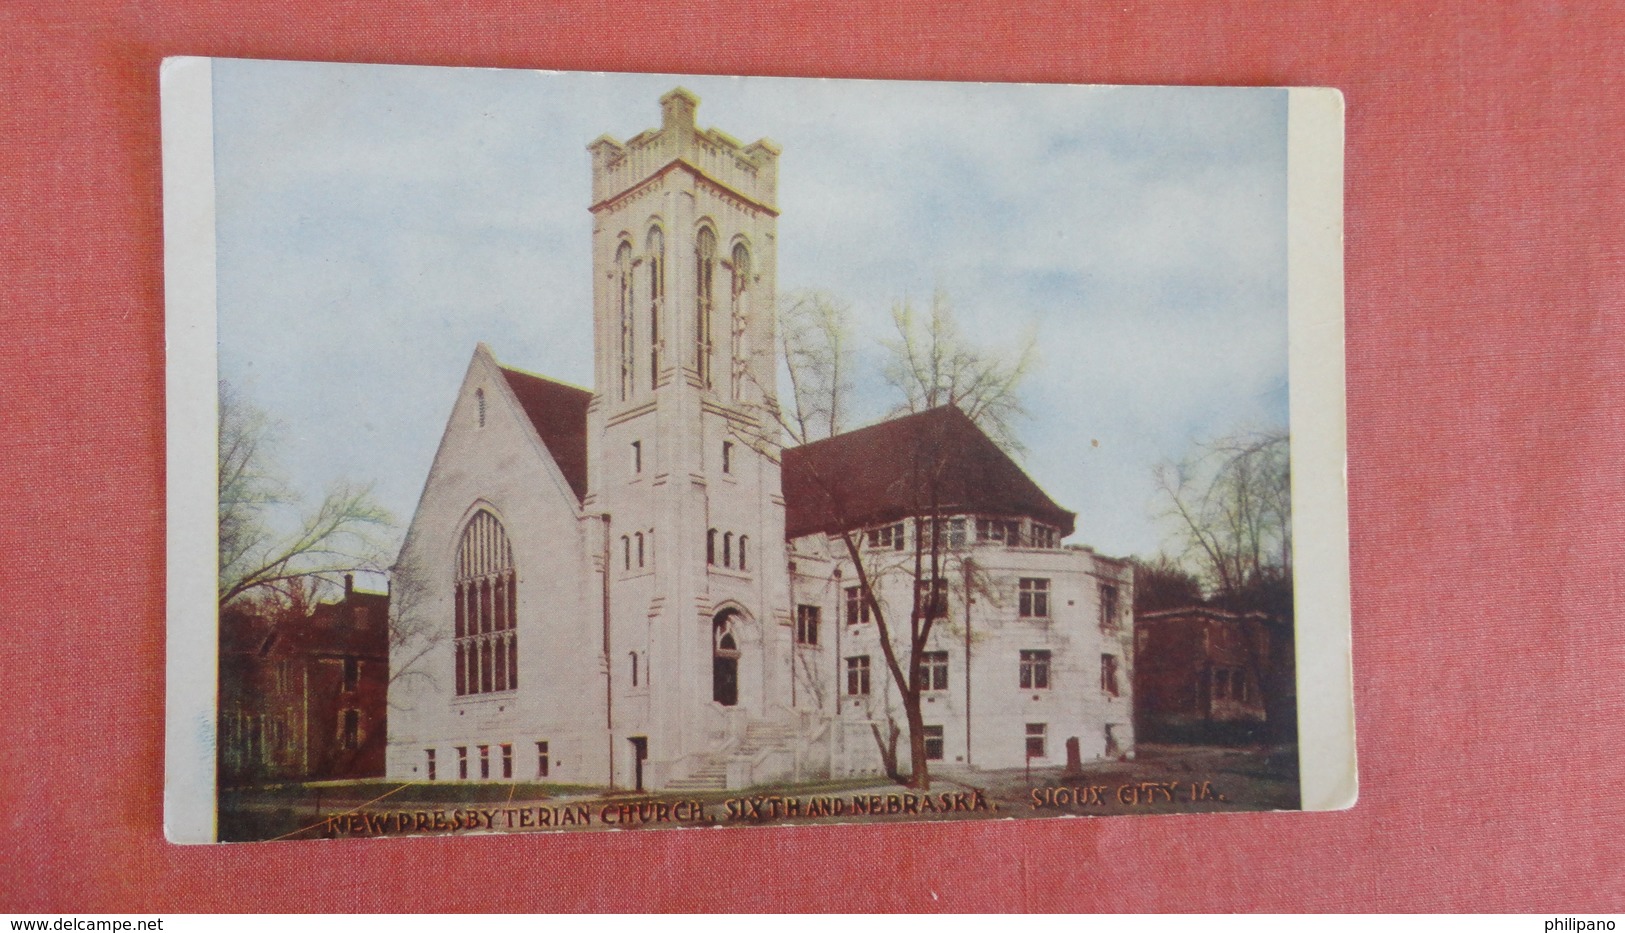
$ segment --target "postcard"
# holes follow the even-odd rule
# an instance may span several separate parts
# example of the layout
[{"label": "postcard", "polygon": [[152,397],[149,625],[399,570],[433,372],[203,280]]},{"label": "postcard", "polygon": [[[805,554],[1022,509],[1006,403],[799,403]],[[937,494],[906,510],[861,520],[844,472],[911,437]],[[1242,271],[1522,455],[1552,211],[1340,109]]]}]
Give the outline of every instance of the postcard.
[{"label": "postcard", "polygon": [[1327,89],[1038,86],[597,74],[172,58],[162,71],[170,492],[166,828],[175,843],[1332,809],[1355,800],[1344,448],[1342,309],[1342,97]]}]

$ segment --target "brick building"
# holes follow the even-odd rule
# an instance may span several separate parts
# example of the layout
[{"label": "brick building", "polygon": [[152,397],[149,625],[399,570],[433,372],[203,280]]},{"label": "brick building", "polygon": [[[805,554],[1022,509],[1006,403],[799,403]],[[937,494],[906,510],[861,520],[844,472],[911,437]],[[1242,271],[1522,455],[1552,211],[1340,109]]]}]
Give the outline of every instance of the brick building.
[{"label": "brick building", "polygon": [[388,595],[357,590],[347,575],[345,594],[337,601],[320,603],[304,616],[293,612],[273,620],[236,609],[222,611],[220,638],[220,682],[217,766],[221,786],[382,776],[387,735],[387,696],[389,661]]},{"label": "brick building", "polygon": [[1206,606],[1140,613],[1135,621],[1135,649],[1136,733],[1146,742],[1234,744],[1263,741],[1268,737],[1272,690],[1278,692],[1281,640],[1263,612],[1236,613]]}]

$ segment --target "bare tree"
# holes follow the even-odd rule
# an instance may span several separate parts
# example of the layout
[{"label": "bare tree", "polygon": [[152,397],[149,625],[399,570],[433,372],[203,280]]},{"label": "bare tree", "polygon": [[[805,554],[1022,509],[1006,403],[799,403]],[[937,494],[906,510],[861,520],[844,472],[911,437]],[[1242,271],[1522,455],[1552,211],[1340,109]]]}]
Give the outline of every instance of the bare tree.
[{"label": "bare tree", "polygon": [[1162,552],[1150,559],[1132,558],[1133,582],[1133,610],[1136,616],[1143,613],[1202,605],[1205,599],[1200,580],[1177,560]]},{"label": "bare tree", "polygon": [[1182,462],[1160,465],[1156,473],[1166,518],[1172,521],[1183,550],[1180,558],[1199,573],[1210,603],[1233,611],[1261,613],[1268,632],[1268,656],[1259,655],[1256,644],[1249,642],[1250,664],[1263,689],[1268,727],[1274,741],[1289,742],[1296,738],[1294,590],[1292,572],[1290,437],[1284,429],[1239,432],[1198,446]]},{"label": "bare tree", "polygon": [[1192,455],[1177,463],[1165,463],[1156,469],[1156,478],[1164,505],[1164,517],[1172,520],[1184,550],[1182,558],[1192,561],[1212,596],[1230,600],[1251,589],[1290,580],[1292,547],[1289,436],[1284,430],[1237,433],[1196,447]]},{"label": "bare tree", "polygon": [[[906,719],[911,772],[901,775],[895,746],[901,733],[886,702],[886,725],[874,724],[875,737],[889,775],[922,790],[930,786],[922,703],[926,682],[924,659],[933,631],[945,623],[949,590],[958,589],[967,599],[980,580],[968,558],[967,535],[955,536],[943,511],[942,493],[958,448],[948,419],[922,429],[910,449],[897,451],[907,472],[912,550],[865,552],[857,518],[838,520],[833,542],[853,564],[860,598],[876,629],[889,677],[897,689]],[[1012,422],[1023,413],[1016,391],[1034,356],[1031,338],[1016,353],[1002,354],[974,347],[960,334],[945,296],[938,292],[928,312],[920,313],[906,301],[893,308],[894,336],[882,342],[889,355],[882,374],[900,396],[893,415],[914,414],[945,406],[955,407],[1006,450],[1018,449]],[[850,409],[852,328],[846,306],[826,295],[812,292],[788,301],[781,316],[781,343],[791,395],[785,407],[770,399],[769,407],[792,442],[804,444],[843,432]],[[901,578],[911,593],[906,612],[893,613],[879,593],[886,581]],[[841,503],[842,476],[814,476],[830,503]]]},{"label": "bare tree", "polygon": [[371,486],[340,482],[333,485],[315,509],[298,515],[289,530],[278,530],[278,518],[299,508],[299,498],[277,474],[271,452],[276,433],[268,414],[249,403],[232,385],[222,380],[219,386],[218,520],[219,532],[218,604],[223,607],[248,594],[290,600],[314,581],[337,587],[346,573],[380,571],[385,563],[392,517],[372,499]]},{"label": "bare tree", "polygon": [[397,701],[408,693],[394,688],[409,681],[425,680],[432,685],[439,680],[425,662],[434,650],[450,638],[450,631],[445,619],[438,613],[429,582],[420,571],[403,568],[399,563],[391,571],[389,618],[389,702],[392,707],[402,708]]}]

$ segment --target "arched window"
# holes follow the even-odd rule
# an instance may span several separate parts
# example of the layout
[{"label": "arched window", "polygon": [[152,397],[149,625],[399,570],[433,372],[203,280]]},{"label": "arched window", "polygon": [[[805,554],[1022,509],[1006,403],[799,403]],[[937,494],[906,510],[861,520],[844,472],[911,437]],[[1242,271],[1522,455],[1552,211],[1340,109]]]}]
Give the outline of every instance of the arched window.
[{"label": "arched window", "polygon": [[697,233],[695,242],[696,336],[696,368],[701,385],[708,388],[711,384],[712,320],[714,286],[714,272],[716,256],[716,236],[709,227],[702,227]]},{"label": "arched window", "polygon": [[747,562],[747,552],[748,536],[741,534],[738,544],[738,563],[739,569],[744,570],[748,569]]},{"label": "arched window", "polygon": [[660,228],[652,227],[649,232],[646,246],[650,268],[650,340],[649,344],[650,384],[651,390],[657,385],[660,349],[660,315],[665,289],[664,239]]},{"label": "arched window", "polygon": [[486,403],[485,394],[482,388],[476,390],[475,396],[477,407],[477,419],[478,427],[483,428],[486,424]]},{"label": "arched window", "polygon": [[623,569],[627,570],[631,569],[631,542],[629,536],[623,535],[621,540],[623,545]]},{"label": "arched window", "polygon": [[645,537],[642,531],[635,533],[636,543],[637,565],[641,570],[645,565]]},{"label": "arched window", "polygon": [[708,529],[707,536],[706,551],[707,565],[714,565],[716,562],[717,529]]},{"label": "arched window", "polygon": [[723,555],[722,562],[725,567],[732,567],[732,540],[733,536],[731,532],[725,532],[723,536]]},{"label": "arched window", "polygon": [[500,522],[489,511],[481,510],[466,524],[457,553],[454,632],[455,686],[458,696],[517,689],[517,581],[510,544]]},{"label": "arched window", "polygon": [[637,652],[629,652],[630,669],[631,679],[631,686],[635,687],[639,686],[639,660]]},{"label": "arched window", "polygon": [[615,259],[617,286],[620,335],[620,399],[626,401],[634,390],[634,373],[632,269],[632,248],[629,242],[621,241]]},{"label": "arched window", "polygon": [[733,247],[731,269],[732,273],[730,329],[731,339],[730,345],[731,383],[732,397],[737,400],[743,397],[747,375],[746,361],[748,354],[746,335],[748,312],[747,296],[751,269],[749,250],[742,241]]},{"label": "arched window", "polygon": [[740,653],[733,623],[738,613],[728,608],[714,617],[713,630],[713,700],[724,706],[735,706],[738,701],[738,668]]}]

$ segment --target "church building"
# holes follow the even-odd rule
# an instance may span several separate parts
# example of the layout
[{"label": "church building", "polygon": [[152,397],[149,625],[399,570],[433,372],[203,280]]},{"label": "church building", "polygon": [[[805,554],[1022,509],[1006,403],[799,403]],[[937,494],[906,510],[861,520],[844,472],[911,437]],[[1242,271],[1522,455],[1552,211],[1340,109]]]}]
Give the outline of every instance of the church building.
[{"label": "church building", "polygon": [[[623,143],[606,136],[591,143],[594,389],[577,388],[500,363],[484,343],[475,349],[396,565],[387,776],[413,780],[538,780],[639,789],[716,789],[880,771],[894,728],[901,769],[908,771],[907,724],[872,614],[884,610],[905,665],[910,612],[919,605],[934,615],[921,684],[927,756],[952,769],[1061,765],[1074,738],[1084,760],[1133,754],[1131,574],[1125,563],[1061,541],[1074,530],[1074,515],[1056,504],[963,413],[946,406],[789,449],[771,412],[777,370],[774,317],[778,148],[766,139],[747,145],[695,123],[697,97],[680,88],[661,97],[662,124]],[[922,600],[908,559],[925,534],[940,560]],[[922,513],[920,452],[931,451],[930,510]],[[873,580],[871,603],[858,579]]]}]

